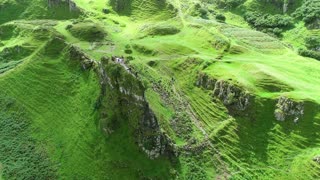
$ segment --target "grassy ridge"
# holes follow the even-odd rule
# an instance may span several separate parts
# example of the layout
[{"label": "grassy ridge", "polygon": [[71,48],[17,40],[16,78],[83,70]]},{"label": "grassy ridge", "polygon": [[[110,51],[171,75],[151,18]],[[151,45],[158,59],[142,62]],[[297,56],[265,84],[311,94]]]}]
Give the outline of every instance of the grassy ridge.
[{"label": "grassy ridge", "polygon": [[[8,9],[0,13],[0,23],[9,22],[0,26],[1,53],[6,48],[18,46],[25,47],[32,52],[6,56],[0,62],[0,72],[4,69],[0,77],[0,126],[1,145],[13,152],[10,156],[0,156],[0,173],[3,166],[3,177],[7,179],[34,176],[50,179],[140,179],[144,178],[159,179],[213,179],[217,178],[246,179],[315,179],[319,177],[319,165],[311,159],[319,154],[320,136],[318,132],[320,121],[319,115],[320,65],[318,61],[298,56],[287,44],[264,33],[219,22],[213,19],[214,13],[205,19],[190,15],[197,1],[153,1],[131,0],[126,5],[123,1],[92,1],[74,0],[86,16],[74,20],[67,19],[77,18],[79,14],[70,13],[66,6],[59,6],[47,11],[44,3],[36,0],[27,5],[27,10],[20,10],[15,0],[1,2],[9,2]],[[118,55],[127,57],[129,66],[138,73],[138,77],[147,88],[146,97],[157,117],[162,130],[173,139],[179,151],[179,156],[174,165],[164,157],[151,161],[139,148],[132,133],[136,121],[137,109],[120,104],[118,99],[127,100],[110,87],[103,103],[103,109],[97,111],[96,105],[100,92],[99,80],[93,70],[83,70],[78,61],[70,59],[67,45],[63,41],[76,45],[91,58],[97,60],[104,56]],[[241,116],[234,116],[222,102],[213,95],[213,91],[196,86],[199,74],[206,74],[213,79],[224,80],[250,92],[255,99],[249,110]],[[305,113],[298,123],[276,121],[274,115],[276,99],[281,96],[286,96],[296,101],[305,101]],[[113,80],[123,77],[120,84],[128,88],[136,88],[137,82],[122,70],[120,75],[113,74],[114,68],[107,68],[107,75],[114,75]],[[234,16],[226,22],[245,26],[238,16],[230,13],[227,17]],[[31,18],[51,18],[56,20],[28,20],[7,22],[25,17]],[[284,38],[294,40],[296,35],[294,31],[288,31]],[[106,133],[104,124],[111,125],[113,133]],[[17,9],[17,16],[9,17],[13,7]],[[1,147],[0,154],[5,154],[7,149]],[[110,14],[103,14],[105,8],[110,10]],[[16,63],[10,64],[2,63],[9,60]],[[107,114],[107,118],[102,120],[101,114]],[[115,4],[121,2],[123,7]],[[117,119],[116,124],[111,119]]]}]

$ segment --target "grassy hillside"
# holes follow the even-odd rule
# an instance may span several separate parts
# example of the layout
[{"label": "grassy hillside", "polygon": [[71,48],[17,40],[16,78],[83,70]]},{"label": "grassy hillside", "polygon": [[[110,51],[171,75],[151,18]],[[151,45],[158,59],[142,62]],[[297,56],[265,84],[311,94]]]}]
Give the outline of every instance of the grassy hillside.
[{"label": "grassy hillside", "polygon": [[[320,165],[315,158],[320,155],[320,135],[318,131],[320,124],[320,62],[315,59],[298,56],[297,48],[306,48],[305,33],[318,36],[317,29],[310,29],[302,19],[294,19],[291,28],[284,27],[278,36],[264,26],[255,27],[244,17],[248,11],[283,15],[283,1],[274,1],[267,6],[263,1],[243,1],[230,5],[222,1],[212,2],[182,0],[152,1],[132,0],[66,1],[26,1],[0,0],[0,178],[6,179],[272,179],[319,179]],[[290,3],[286,14],[290,15],[303,5],[301,0]]]}]

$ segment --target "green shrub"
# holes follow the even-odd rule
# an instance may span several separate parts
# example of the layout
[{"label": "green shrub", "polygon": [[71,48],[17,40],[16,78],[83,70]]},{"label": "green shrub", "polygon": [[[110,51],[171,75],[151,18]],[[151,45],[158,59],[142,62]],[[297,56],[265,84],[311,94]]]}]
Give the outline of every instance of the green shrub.
[{"label": "green shrub", "polygon": [[163,25],[152,25],[143,30],[147,35],[155,36],[157,35],[161,36],[168,35],[172,35],[176,34],[180,32],[180,31],[181,30],[176,27],[175,26],[162,24]]},{"label": "green shrub", "polygon": [[[307,24],[313,26],[320,26],[320,1],[318,0],[304,0],[302,6],[301,6],[298,8],[297,9],[293,14],[294,17],[301,19]],[[314,23],[316,24],[313,24]]]},{"label": "green shrub", "polygon": [[208,19],[208,10],[204,8],[201,8],[199,9],[200,17],[204,19]]},{"label": "green shrub", "polygon": [[225,22],[226,21],[226,17],[222,14],[217,14],[215,18],[217,18],[215,19],[221,22]]},{"label": "green shrub", "polygon": [[198,3],[196,3],[193,7],[193,9],[191,13],[192,16],[199,16],[204,19],[208,19],[209,12],[207,8],[203,7]]},{"label": "green shrub", "polygon": [[15,99],[4,97],[0,97],[0,107],[1,105],[0,114],[0,148],[0,176],[2,173],[3,179],[57,179],[56,175],[56,171],[55,164],[50,160],[46,151],[43,147],[37,145],[36,141],[31,134],[33,133],[30,131],[31,123],[30,119],[25,118],[25,116],[23,108],[17,106],[17,103]]},{"label": "green shrub", "polygon": [[227,39],[221,36],[215,36],[213,41],[210,40],[209,43],[217,50],[222,51],[220,52],[225,52],[229,51],[229,50],[231,46],[230,40]]},{"label": "green shrub", "polygon": [[244,3],[246,1],[244,0],[216,0],[216,4],[217,2],[218,7],[223,8],[225,7],[230,8],[234,8]]},{"label": "green shrub", "polygon": [[133,49],[142,54],[148,55],[152,55],[153,56],[157,54],[158,52],[154,50],[148,48],[148,47],[138,44],[135,44],[131,47],[133,47]]},{"label": "green shrub", "polygon": [[306,57],[314,58],[315,59],[320,60],[320,52],[309,50],[303,49],[299,49],[298,54],[299,52],[299,55]]},{"label": "green shrub", "polygon": [[134,52],[130,49],[126,49],[125,52],[127,54],[132,54]]},{"label": "green shrub", "polygon": [[293,19],[290,17],[286,15],[282,15],[278,14],[274,15],[267,14],[263,14],[256,12],[247,12],[244,17],[245,19],[250,25],[258,30],[268,33],[272,33],[276,35],[280,35],[284,30],[292,27],[293,25]]},{"label": "green shrub", "polygon": [[318,36],[309,36],[305,38],[305,43],[307,48],[311,50],[320,50],[320,37]]}]

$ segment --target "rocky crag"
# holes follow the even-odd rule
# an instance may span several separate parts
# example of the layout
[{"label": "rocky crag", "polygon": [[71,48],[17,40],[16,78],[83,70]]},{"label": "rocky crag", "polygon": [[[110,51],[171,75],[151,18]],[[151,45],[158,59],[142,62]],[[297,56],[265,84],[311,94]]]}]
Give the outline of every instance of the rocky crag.
[{"label": "rocky crag", "polygon": [[214,97],[220,99],[221,102],[228,108],[230,112],[236,114],[243,111],[247,110],[253,98],[249,93],[249,92],[227,81],[223,80],[219,80],[210,78],[208,75],[204,74],[200,74],[196,82],[196,85],[205,89],[212,91],[213,98]]},{"label": "rocky crag", "polygon": [[296,102],[286,97],[283,96],[278,99],[278,100],[274,114],[275,114],[275,118],[279,121],[284,121],[289,119],[295,121],[293,122],[297,123],[304,113],[304,107],[303,102]]},{"label": "rocky crag", "polygon": [[[118,62],[111,61],[111,58],[104,57],[100,62],[91,59],[77,47],[71,45],[70,50],[70,60],[80,63],[80,67],[85,71],[93,69],[98,77],[101,88],[101,93],[96,104],[96,109],[100,111],[100,128],[107,136],[111,136],[113,132],[114,132],[121,128],[120,126],[125,126],[129,125],[130,131],[135,138],[138,145],[151,159],[157,158],[162,155],[172,158],[178,155],[177,154],[174,144],[170,138],[163,132],[154,113],[150,108],[144,94],[146,90],[138,78],[132,73],[128,73],[133,70],[126,69]],[[120,62],[124,61],[122,58]]]}]

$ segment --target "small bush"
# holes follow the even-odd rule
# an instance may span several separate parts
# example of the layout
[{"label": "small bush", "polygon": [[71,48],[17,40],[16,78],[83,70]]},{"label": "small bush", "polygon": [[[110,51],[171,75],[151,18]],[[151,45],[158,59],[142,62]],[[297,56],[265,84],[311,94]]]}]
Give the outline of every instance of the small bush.
[{"label": "small bush", "polygon": [[217,2],[218,7],[223,8],[225,7],[230,8],[234,8],[244,3],[246,1],[244,0],[216,0],[216,4]]},{"label": "small bush", "polygon": [[153,56],[157,54],[158,52],[148,48],[148,47],[142,45],[136,44],[135,44],[131,47],[133,47],[133,49],[142,54],[148,55],[152,55]]},{"label": "small bush", "polygon": [[198,3],[194,5],[193,8],[192,12],[191,13],[192,16],[199,16],[204,19],[208,19],[209,12],[207,8],[203,7]]},{"label": "small bush", "polygon": [[309,50],[303,49],[299,49],[299,52],[298,50],[299,55],[306,57],[313,58],[319,60],[320,60],[320,52]]},{"label": "small bush", "polygon": [[318,36],[309,36],[305,38],[305,43],[307,48],[311,50],[320,50],[320,37]]},{"label": "small bush", "polygon": [[150,26],[144,30],[142,31],[146,32],[147,35],[155,36],[157,35],[161,36],[168,35],[172,35],[176,34],[180,32],[180,31],[181,30],[176,27],[171,25],[167,25],[163,24],[164,25],[154,25]]},{"label": "small bush", "polygon": [[248,51],[247,49],[241,46],[236,45],[232,45],[234,46],[231,46],[229,50],[230,54],[240,54],[244,53]]},{"label": "small bush", "polygon": [[271,34],[279,35],[286,29],[292,27],[293,23],[293,19],[290,17],[286,15],[282,15],[278,14],[274,15],[257,13],[258,12],[247,12],[244,17],[245,19],[250,25],[258,30],[268,33],[273,33]]},{"label": "small bush", "polygon": [[215,18],[217,18],[215,19],[221,22],[225,22],[226,21],[226,17],[222,14],[217,14]]},{"label": "small bush", "polygon": [[320,24],[320,1],[318,0],[305,0],[302,5],[298,8],[297,9],[293,14],[294,17],[301,19],[307,24],[310,26],[320,27],[318,26],[320,26],[319,22]]},{"label": "small bush", "polygon": [[204,8],[201,8],[199,9],[200,17],[204,19],[208,19],[208,10]]},{"label": "small bush", "polygon": [[215,36],[213,41],[209,41],[210,45],[211,43],[213,47],[217,50],[222,51],[220,52],[225,52],[229,51],[229,50],[231,46],[230,41],[227,39],[223,37],[219,36]]},{"label": "small bush", "polygon": [[132,54],[134,52],[130,49],[126,49],[125,52],[127,54]]},{"label": "small bush", "polygon": [[105,8],[101,11],[105,14],[109,14],[111,11],[109,9]]}]

